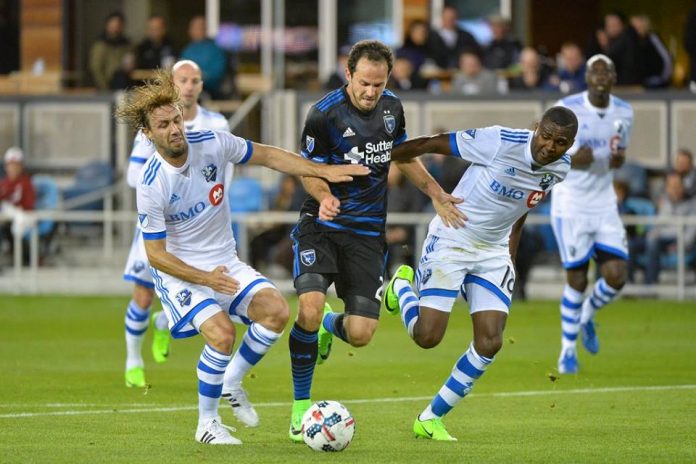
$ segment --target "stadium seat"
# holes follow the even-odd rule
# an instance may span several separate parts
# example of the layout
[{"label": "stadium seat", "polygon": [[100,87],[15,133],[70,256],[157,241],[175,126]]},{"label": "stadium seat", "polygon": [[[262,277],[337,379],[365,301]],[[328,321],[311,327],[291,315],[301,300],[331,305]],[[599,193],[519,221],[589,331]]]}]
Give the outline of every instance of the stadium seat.
[{"label": "stadium seat", "polygon": [[[65,189],[63,197],[64,201],[70,202],[70,200],[77,201],[81,197],[91,193],[96,193],[110,186],[113,182],[114,178],[113,169],[109,163],[102,161],[95,161],[87,164],[79,169],[76,174],[73,185]],[[97,199],[83,203],[68,209],[79,210],[103,210],[103,199]]]},{"label": "stadium seat", "polygon": [[630,196],[636,196],[645,198],[649,198],[649,192],[648,173],[646,168],[636,162],[626,161],[623,166],[622,166],[614,172],[614,179],[620,181],[626,182],[629,186]]},{"label": "stadium seat", "polygon": [[[36,192],[36,196],[35,209],[40,211],[43,210],[54,210],[58,209],[60,201],[60,193],[58,185],[56,181],[53,177],[45,175],[37,175],[32,177],[32,183]],[[39,241],[39,257],[42,258],[50,254],[54,235],[56,228],[56,222],[51,219],[39,220],[37,225]],[[29,241],[31,232],[27,232],[23,238]]]},{"label": "stadium seat", "polygon": [[[556,240],[552,228],[550,224],[545,224],[541,225],[528,226],[533,230],[537,232],[543,239],[543,251],[552,252],[557,252],[558,248]],[[531,210],[530,214],[533,214],[545,216],[550,216],[551,205],[550,196],[547,196],[538,206]]]},{"label": "stadium seat", "polygon": [[[232,213],[245,213],[261,211],[265,209],[265,200],[263,188],[260,182],[254,178],[246,177],[234,178],[228,187],[229,190],[227,196],[229,204],[229,208]],[[235,238],[239,237],[238,228],[237,224],[233,222],[232,227]]]}]

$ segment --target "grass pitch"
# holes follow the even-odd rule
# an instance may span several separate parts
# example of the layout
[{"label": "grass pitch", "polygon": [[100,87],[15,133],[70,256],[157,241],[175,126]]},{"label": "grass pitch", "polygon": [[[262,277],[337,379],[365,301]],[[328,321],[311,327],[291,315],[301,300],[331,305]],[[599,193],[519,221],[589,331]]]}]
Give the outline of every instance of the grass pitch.
[{"label": "grass pitch", "polygon": [[149,353],[149,334],[144,347],[149,390],[124,388],[123,318],[128,297],[3,297],[0,313],[0,463],[22,462],[207,462],[417,462],[421,463],[498,462],[696,462],[696,308],[694,304],[633,300],[619,301],[598,314],[601,351],[596,357],[580,352],[581,374],[559,377],[555,368],[559,349],[560,327],[557,302],[514,303],[506,331],[504,348],[468,397],[444,419],[457,443],[438,443],[413,439],[411,428],[414,419],[445,380],[455,360],[465,351],[471,339],[470,319],[461,304],[455,309],[445,341],[434,350],[420,350],[407,336],[398,318],[383,315],[375,338],[368,348],[355,349],[336,341],[330,361],[316,368],[313,399],[334,399],[345,403],[356,419],[356,436],[345,452],[329,455],[290,443],[287,437],[292,390],[286,334],[244,382],[261,417],[261,426],[253,430],[238,425],[226,405],[220,405],[224,422],[238,426],[237,436],[245,443],[239,447],[214,447],[197,444],[193,438],[197,417],[197,385],[195,367],[202,345],[201,337],[174,341],[169,362],[156,366]]}]

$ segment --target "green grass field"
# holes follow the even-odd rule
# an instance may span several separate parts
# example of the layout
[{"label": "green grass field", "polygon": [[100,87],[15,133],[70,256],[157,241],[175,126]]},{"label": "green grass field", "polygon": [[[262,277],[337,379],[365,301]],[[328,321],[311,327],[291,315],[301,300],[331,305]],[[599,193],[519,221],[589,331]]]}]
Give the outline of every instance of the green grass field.
[{"label": "green grass field", "polygon": [[[356,350],[338,342],[330,360],[315,371],[314,399],[334,399],[345,403],[356,418],[356,436],[345,452],[328,455],[288,442],[287,431],[292,391],[286,335],[244,382],[261,416],[261,426],[255,429],[239,428],[235,435],[245,442],[242,447],[214,447],[197,444],[193,438],[197,417],[196,363],[202,346],[200,337],[175,341],[169,363],[155,366],[149,353],[149,335],[145,353],[149,389],[126,389],[123,383],[123,318],[127,297],[19,297],[3,296],[0,311],[0,462],[170,462],[393,462],[447,463],[472,462],[696,462],[696,305],[638,300],[617,302],[598,316],[602,350],[595,358],[580,352],[581,374],[556,378],[555,366],[559,348],[559,316],[556,302],[514,303],[508,324],[504,348],[470,395],[445,419],[450,433],[460,439],[456,444],[415,440],[410,432],[413,420],[437,390],[472,338],[469,318],[461,305],[454,312],[446,339],[435,350],[420,350],[407,336],[399,320],[384,314],[371,346]],[[221,405],[222,419],[230,425],[237,425],[229,409]]]}]

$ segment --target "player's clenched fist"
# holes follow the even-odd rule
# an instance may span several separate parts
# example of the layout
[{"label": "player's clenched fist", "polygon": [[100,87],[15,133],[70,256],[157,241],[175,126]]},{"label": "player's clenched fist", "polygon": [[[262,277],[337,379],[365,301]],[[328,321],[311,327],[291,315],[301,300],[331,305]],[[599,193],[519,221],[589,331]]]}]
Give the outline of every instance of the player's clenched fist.
[{"label": "player's clenched fist", "polygon": [[327,196],[320,202],[319,213],[319,219],[327,221],[333,220],[337,216],[340,211],[340,202],[337,197],[331,196]]}]

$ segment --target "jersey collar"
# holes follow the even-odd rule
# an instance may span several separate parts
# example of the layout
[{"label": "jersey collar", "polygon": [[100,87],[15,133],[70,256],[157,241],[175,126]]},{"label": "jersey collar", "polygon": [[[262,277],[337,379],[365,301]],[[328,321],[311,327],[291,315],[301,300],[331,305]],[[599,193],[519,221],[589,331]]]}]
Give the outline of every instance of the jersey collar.
[{"label": "jersey collar", "polygon": [[609,95],[609,102],[607,108],[600,108],[595,106],[590,102],[589,97],[589,92],[584,90],[583,94],[583,102],[585,107],[589,110],[595,113],[600,114],[603,116],[613,111],[614,109],[614,99],[613,95]]},{"label": "jersey collar", "polygon": [[175,173],[179,173],[179,174],[183,173],[188,169],[191,162],[191,147],[189,143],[188,153],[187,154],[187,158],[184,164],[180,167],[176,167],[171,164],[167,161],[164,158],[160,153],[156,151],[155,154],[162,162],[162,166],[169,171]]}]

